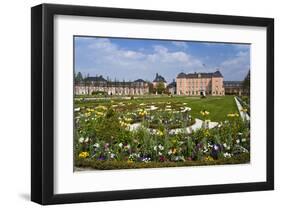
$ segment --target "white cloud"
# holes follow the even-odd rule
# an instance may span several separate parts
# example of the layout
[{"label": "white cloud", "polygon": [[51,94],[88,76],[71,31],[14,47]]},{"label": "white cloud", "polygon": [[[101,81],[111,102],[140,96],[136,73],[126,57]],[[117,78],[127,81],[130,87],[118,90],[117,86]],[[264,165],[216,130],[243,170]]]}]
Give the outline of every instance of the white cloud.
[{"label": "white cloud", "polygon": [[189,72],[200,71],[203,66],[202,62],[198,59],[192,56],[186,52],[181,50],[173,51],[169,51],[169,49],[161,45],[157,45],[153,46],[153,50],[148,53],[144,53],[143,51],[130,50],[124,49],[113,43],[108,39],[94,39],[88,46],[88,51],[81,51],[81,54],[87,54],[87,58],[88,66],[78,68],[85,74],[89,73],[93,75],[99,74],[100,75],[108,76],[112,79],[116,78],[121,80],[124,79],[129,80],[129,79],[133,80],[139,78],[152,80],[157,72],[164,76],[167,80],[171,81],[180,71]]},{"label": "white cloud", "polygon": [[224,76],[226,80],[243,80],[247,73],[250,68],[250,55],[249,51],[239,51],[234,58],[232,58],[228,59],[221,63],[220,67]]}]

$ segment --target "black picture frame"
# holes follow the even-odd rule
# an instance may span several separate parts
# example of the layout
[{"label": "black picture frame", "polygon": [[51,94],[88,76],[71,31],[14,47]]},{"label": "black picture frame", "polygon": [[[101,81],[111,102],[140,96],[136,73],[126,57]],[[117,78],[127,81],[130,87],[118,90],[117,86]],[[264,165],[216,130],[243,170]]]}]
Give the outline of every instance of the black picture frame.
[{"label": "black picture frame", "polygon": [[[147,198],[193,195],[220,193],[274,190],[274,19],[266,18],[235,16],[201,14],[159,11],[96,7],[66,5],[42,4],[31,8],[31,82],[31,93],[32,97],[31,102],[31,160],[31,200],[43,205],[50,204],[73,203],[81,202],[102,201]],[[185,22],[248,26],[266,27],[267,39],[266,57],[267,67],[266,72],[267,76],[266,91],[267,95],[266,126],[266,182],[213,185],[176,187],[114,191],[81,193],[54,194],[54,127],[54,66],[54,15],[64,15],[119,18]]]}]

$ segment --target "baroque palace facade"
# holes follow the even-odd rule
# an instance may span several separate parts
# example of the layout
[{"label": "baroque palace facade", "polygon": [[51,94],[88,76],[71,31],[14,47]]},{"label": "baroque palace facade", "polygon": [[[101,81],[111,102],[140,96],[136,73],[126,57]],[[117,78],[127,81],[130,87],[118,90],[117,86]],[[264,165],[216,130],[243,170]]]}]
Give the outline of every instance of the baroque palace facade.
[{"label": "baroque palace facade", "polygon": [[75,83],[74,90],[75,95],[90,95],[96,93],[101,93],[109,95],[142,95],[152,93],[150,92],[151,86],[156,89],[159,82],[163,83],[169,94],[177,95],[196,96],[203,96],[207,95],[220,96],[224,96],[227,92],[225,84],[222,74],[218,70],[212,73],[187,73],[189,74],[182,73],[178,74],[176,78],[173,82],[167,85],[165,78],[157,73],[155,78],[152,82],[144,81],[143,79],[139,79],[134,81],[112,81],[108,79],[103,78],[103,76],[88,77],[84,79],[81,82]]},{"label": "baroque palace facade", "polygon": [[176,79],[176,89],[177,95],[200,96],[198,95],[204,96],[202,95],[224,96],[225,92],[223,82],[223,77],[219,70],[213,73],[191,73],[187,74],[183,73],[178,74],[177,78]]},{"label": "baroque palace facade", "polygon": [[104,93],[108,95],[141,95],[148,94],[149,92],[149,88],[148,83],[141,79],[136,80],[132,82],[130,81],[110,81],[103,78],[103,76],[98,76],[94,77],[88,77],[83,80],[85,81],[75,84],[75,88],[74,90],[76,95],[88,95],[92,94],[96,92],[100,92]]}]

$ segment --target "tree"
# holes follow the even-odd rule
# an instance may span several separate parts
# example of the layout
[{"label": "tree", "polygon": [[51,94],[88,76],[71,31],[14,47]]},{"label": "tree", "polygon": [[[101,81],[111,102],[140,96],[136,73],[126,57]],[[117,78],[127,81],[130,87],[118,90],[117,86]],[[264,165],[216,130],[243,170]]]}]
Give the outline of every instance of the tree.
[{"label": "tree", "polygon": [[75,77],[75,83],[78,84],[83,82],[83,77],[81,72],[78,72],[76,76]]},{"label": "tree", "polygon": [[148,81],[147,80],[149,90],[149,94],[155,94],[156,91],[153,85],[153,84]]},{"label": "tree", "polygon": [[165,92],[165,86],[163,82],[159,82],[158,84],[157,82],[156,89],[157,94],[161,94]]},{"label": "tree", "polygon": [[247,96],[248,95],[250,94],[250,71],[249,69],[248,73],[243,82],[243,86],[244,92]]},{"label": "tree", "polygon": [[85,87],[87,90],[86,92],[89,96],[90,94],[90,87],[91,83],[89,77],[90,77],[89,74],[87,74],[87,78],[85,78],[85,83],[84,81]]}]

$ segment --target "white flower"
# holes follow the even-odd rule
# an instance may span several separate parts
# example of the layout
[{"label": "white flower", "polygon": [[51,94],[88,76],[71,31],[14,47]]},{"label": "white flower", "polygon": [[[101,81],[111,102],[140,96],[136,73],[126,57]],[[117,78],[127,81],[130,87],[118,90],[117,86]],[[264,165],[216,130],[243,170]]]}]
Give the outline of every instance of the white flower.
[{"label": "white flower", "polygon": [[226,153],[223,154],[225,158],[230,158],[231,156],[231,154],[226,152]]},{"label": "white flower", "polygon": [[155,110],[159,108],[153,105],[151,107],[150,105],[150,110]]},{"label": "white flower", "polygon": [[79,112],[80,111],[80,107],[74,109],[75,112]]},{"label": "white flower", "polygon": [[101,147],[100,146],[99,143],[95,143],[93,146],[97,148]]},{"label": "white flower", "polygon": [[150,160],[150,158],[143,158],[142,161],[146,163],[148,163]]},{"label": "white flower", "polygon": [[111,153],[110,157],[113,158],[115,157],[115,154],[113,153]]},{"label": "white flower", "polygon": [[90,141],[88,136],[84,141],[86,143],[88,143]]},{"label": "white flower", "polygon": [[157,150],[157,146],[154,146],[153,150],[154,148],[155,152]]},{"label": "white flower", "polygon": [[117,145],[121,148],[124,146],[122,145],[124,144],[120,143]]},{"label": "white flower", "polygon": [[191,111],[191,108],[189,107],[182,107],[179,109],[183,109],[180,111],[183,112],[183,113],[187,111]]},{"label": "white flower", "polygon": [[160,143],[158,146],[158,147],[160,150],[164,150],[164,145],[163,147]]},{"label": "white flower", "polygon": [[241,136],[243,134],[240,132],[238,132],[238,135]]},{"label": "white flower", "polygon": [[225,142],[223,145],[226,149],[227,145]]},{"label": "white flower", "polygon": [[161,152],[157,152],[159,153],[157,154],[161,156],[163,154]]},{"label": "white flower", "polygon": [[82,137],[81,138],[80,137],[78,141],[80,142],[78,143],[83,143],[84,142],[84,138]]},{"label": "white flower", "polygon": [[168,153],[170,155],[173,153],[172,150],[169,150]]},{"label": "white flower", "polygon": [[241,140],[242,142],[246,142],[246,138],[242,138]]},{"label": "white flower", "polygon": [[238,140],[237,138],[236,143],[239,144],[240,142],[239,138]]}]

